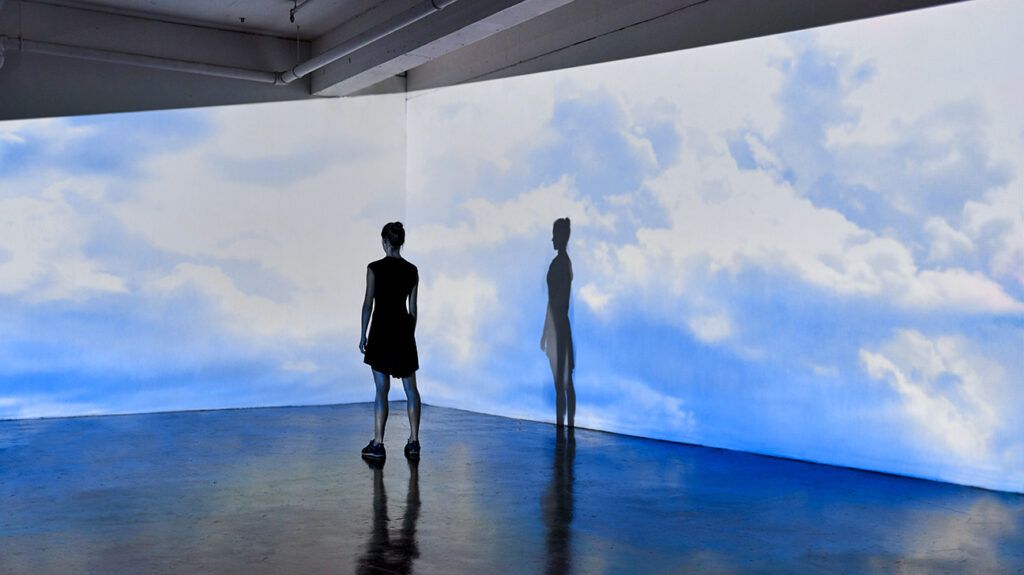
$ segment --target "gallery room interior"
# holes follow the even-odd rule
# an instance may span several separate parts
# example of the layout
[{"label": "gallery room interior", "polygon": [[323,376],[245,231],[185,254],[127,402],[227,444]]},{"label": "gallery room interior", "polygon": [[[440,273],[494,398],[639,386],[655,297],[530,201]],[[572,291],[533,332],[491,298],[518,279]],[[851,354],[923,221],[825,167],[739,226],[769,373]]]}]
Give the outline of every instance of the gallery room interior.
[{"label": "gallery room interior", "polygon": [[1024,3],[1006,0],[0,0],[0,573],[1024,573],[1024,99],[1024,69],[1018,56]]}]

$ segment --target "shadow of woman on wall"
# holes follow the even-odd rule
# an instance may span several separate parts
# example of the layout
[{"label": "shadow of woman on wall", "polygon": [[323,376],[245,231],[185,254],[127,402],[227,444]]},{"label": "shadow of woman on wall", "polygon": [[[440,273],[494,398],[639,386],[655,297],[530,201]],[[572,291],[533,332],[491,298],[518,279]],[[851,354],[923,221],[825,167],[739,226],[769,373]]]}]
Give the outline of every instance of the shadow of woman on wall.
[{"label": "shadow of woman on wall", "polygon": [[548,302],[545,320],[539,347],[547,354],[552,371],[556,396],[556,423],[561,428],[567,419],[569,428],[574,426],[576,399],[573,381],[574,359],[574,349],[569,314],[571,284],[573,277],[572,264],[567,252],[570,233],[570,221],[567,217],[554,220],[552,238],[553,249],[557,252],[549,266],[546,279],[548,295]]}]

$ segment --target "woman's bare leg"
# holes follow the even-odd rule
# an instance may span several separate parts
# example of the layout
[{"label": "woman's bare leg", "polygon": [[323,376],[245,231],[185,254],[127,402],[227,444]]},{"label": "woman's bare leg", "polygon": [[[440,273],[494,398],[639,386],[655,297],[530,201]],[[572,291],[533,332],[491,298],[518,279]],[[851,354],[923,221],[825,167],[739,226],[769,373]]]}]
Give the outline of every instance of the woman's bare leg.
[{"label": "woman's bare leg", "polygon": [[561,353],[557,353],[552,359],[551,364],[556,400],[556,424],[559,428],[564,426],[564,422],[566,410],[566,403],[565,382],[563,378],[564,370],[563,358]]},{"label": "woman's bare leg", "polygon": [[408,377],[403,379],[403,384],[407,398],[407,410],[410,426],[410,434],[409,441],[418,441],[418,435],[420,422],[421,404],[420,396],[417,386],[415,372]]},{"label": "woman's bare leg", "polygon": [[566,365],[566,387],[567,409],[567,417],[568,425],[570,429],[574,427],[574,423],[576,404],[576,397],[574,387],[572,371]]},{"label": "woman's bare leg", "polygon": [[374,439],[375,443],[382,444],[384,440],[385,429],[389,413],[388,398],[390,387],[390,376],[372,369],[376,390],[374,428],[375,434]]}]

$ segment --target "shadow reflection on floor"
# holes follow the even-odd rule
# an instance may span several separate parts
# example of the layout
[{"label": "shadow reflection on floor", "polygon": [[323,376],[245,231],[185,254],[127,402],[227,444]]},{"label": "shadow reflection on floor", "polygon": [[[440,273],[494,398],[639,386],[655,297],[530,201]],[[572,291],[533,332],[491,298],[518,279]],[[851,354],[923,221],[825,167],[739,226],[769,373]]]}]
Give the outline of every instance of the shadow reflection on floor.
[{"label": "shadow reflection on floor", "polygon": [[421,505],[419,491],[418,461],[408,460],[409,476],[405,510],[397,537],[392,538],[389,529],[390,520],[388,514],[387,496],[383,477],[385,461],[364,461],[372,472],[373,490],[373,511],[372,528],[364,554],[359,558],[357,570],[358,574],[383,573],[409,574],[413,572],[413,562],[419,555],[416,539],[416,524],[419,517]]},{"label": "shadow reflection on floor", "polygon": [[[0,575],[29,575],[75,573],[206,573],[250,575],[289,573],[701,573],[1024,573],[1024,496],[756,455],[577,429],[554,434],[555,426],[425,405],[427,452],[411,469],[399,450],[383,469],[366,468],[359,455],[374,404],[362,404],[0,422]],[[407,429],[400,420],[392,432],[400,437]]]},{"label": "shadow reflection on floor", "polygon": [[571,572],[572,558],[571,526],[574,509],[573,492],[574,486],[575,432],[573,428],[556,427],[556,437],[553,455],[551,479],[543,499],[542,508],[543,517],[547,528],[546,540],[547,548],[547,573],[553,575],[563,575]]}]

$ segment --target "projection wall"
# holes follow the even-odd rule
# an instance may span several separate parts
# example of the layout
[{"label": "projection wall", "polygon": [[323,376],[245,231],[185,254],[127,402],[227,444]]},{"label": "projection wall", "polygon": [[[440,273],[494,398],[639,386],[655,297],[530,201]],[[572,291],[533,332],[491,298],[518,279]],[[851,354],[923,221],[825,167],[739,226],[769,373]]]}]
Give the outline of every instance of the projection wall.
[{"label": "projection wall", "polygon": [[552,221],[565,215],[571,218],[572,310],[579,426],[1024,491],[1024,168],[1024,71],[1014,53],[1024,16],[1020,3],[980,1],[879,19],[605,65],[413,94],[408,105],[409,257],[421,267],[423,389],[428,401],[488,412],[554,421],[552,373],[539,344],[547,299],[545,277],[552,256]]},{"label": "projection wall", "polygon": [[386,97],[0,123],[0,366],[0,418],[364,401],[370,382],[357,347],[366,262],[380,257],[380,222],[404,217],[405,97]]},{"label": "projection wall", "polygon": [[1024,71],[1015,55],[1024,6],[1007,0],[978,1],[804,32],[590,67],[400,96],[0,123],[0,418],[370,401],[373,384],[356,348],[366,263],[381,256],[378,231],[384,222],[402,218],[409,231],[405,255],[420,267],[420,386],[426,403],[553,422],[554,394],[548,359],[540,349],[553,219],[571,217],[572,305],[577,425],[1024,492],[1024,115]]}]

